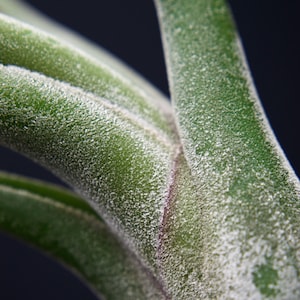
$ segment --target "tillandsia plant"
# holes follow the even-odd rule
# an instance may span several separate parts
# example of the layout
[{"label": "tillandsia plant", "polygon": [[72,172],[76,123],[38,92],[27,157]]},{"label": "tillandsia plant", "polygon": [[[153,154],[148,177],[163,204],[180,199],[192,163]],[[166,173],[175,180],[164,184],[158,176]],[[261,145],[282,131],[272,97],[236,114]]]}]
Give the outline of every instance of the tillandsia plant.
[{"label": "tillandsia plant", "polygon": [[47,252],[80,276],[98,296],[104,299],[300,299],[300,281],[299,182],[271,131],[253,86],[233,21],[226,3],[221,0],[207,1],[155,0],[161,28],[171,93],[171,102],[138,76],[101,50],[97,49],[53,24],[42,19],[19,2],[1,0],[0,8],[12,16],[0,14],[0,140],[2,145],[22,153],[50,169],[72,187],[86,202],[68,191],[39,182],[3,173],[0,177],[0,228]]}]

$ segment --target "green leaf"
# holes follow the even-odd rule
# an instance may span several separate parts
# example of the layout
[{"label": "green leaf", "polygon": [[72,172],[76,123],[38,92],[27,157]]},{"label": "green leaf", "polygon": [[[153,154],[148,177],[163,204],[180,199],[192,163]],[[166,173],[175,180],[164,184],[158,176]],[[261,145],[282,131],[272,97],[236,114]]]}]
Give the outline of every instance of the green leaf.
[{"label": "green leaf", "polygon": [[159,284],[138,261],[111,233],[105,224],[85,202],[68,191],[54,186],[6,174],[0,172],[0,230],[7,232],[46,252],[68,268],[85,281],[92,290],[99,296],[109,299],[165,299]]},{"label": "green leaf", "polygon": [[[259,103],[247,69],[237,34],[224,1],[218,0],[208,1],[156,0],[162,28],[176,120],[182,144],[177,139],[170,107],[163,99],[152,104],[154,94],[134,76],[125,77],[128,72],[111,61],[106,65],[103,61],[105,56],[96,54],[90,47],[80,43],[92,56],[86,55],[54,38],[31,27],[4,16],[0,17],[0,61],[3,65],[0,69],[0,139],[2,143],[31,157],[51,169],[68,182],[90,202],[120,240],[122,245],[134,252],[145,269],[158,284],[162,298],[177,299],[228,298],[232,299],[257,298],[298,299],[300,295],[299,225],[299,183],[273,136]],[[136,281],[129,278],[129,286]],[[155,298],[151,292],[146,297]]]},{"label": "green leaf", "polygon": [[169,183],[169,175],[175,150],[173,144],[158,130],[129,112],[101,98],[80,89],[33,72],[12,66],[0,66],[1,88],[0,93],[0,139],[2,144],[23,153],[47,167],[67,182],[90,202],[95,209],[130,248],[141,256],[145,264],[152,269],[156,270],[156,244],[166,193]]},{"label": "green leaf", "polygon": [[[135,76],[128,70],[116,63],[112,63],[113,59],[109,59],[101,51],[97,59],[62,41],[53,36],[26,24],[4,15],[0,14],[0,43],[1,51],[0,62],[4,65],[14,65],[44,74],[45,75],[81,88],[89,92],[91,92],[135,113],[151,124],[153,123],[163,134],[172,135],[172,131],[169,123],[173,120],[169,118],[171,114],[170,105],[162,95],[149,86],[145,88],[146,84],[139,81],[135,85]],[[111,64],[115,68],[110,67]]]},{"label": "green leaf", "polygon": [[42,197],[46,198],[50,198],[54,201],[59,202],[67,206],[81,211],[99,218],[99,215],[91,207],[88,203],[66,189],[60,188],[51,184],[47,184],[41,181],[31,179],[31,180],[25,178],[20,176],[14,175],[8,173],[0,172],[0,184],[11,188],[17,190],[23,190],[33,194]]},{"label": "green leaf", "polygon": [[[103,61],[107,61],[107,54],[97,53],[85,43],[79,43],[83,48],[99,58],[100,62],[83,55],[84,64],[94,68],[99,80],[106,80],[104,75],[108,73],[109,88],[117,91],[114,96],[101,87],[91,91],[95,94],[112,97],[109,101],[68,85],[22,69],[10,66],[2,66],[1,115],[3,129],[1,137],[2,143],[33,158],[49,168],[73,186],[78,191],[91,201],[95,208],[129,248],[135,252],[150,271],[157,275],[157,249],[160,237],[165,204],[172,179],[169,174],[174,165],[173,161],[178,147],[174,141],[174,130],[173,119],[169,116],[171,111],[170,106],[161,95],[138,77],[110,58],[109,64],[113,66],[114,70],[103,67]],[[16,21],[3,17],[1,31],[6,43],[15,45],[14,54],[7,50],[1,59],[6,64],[16,64],[54,77],[89,91],[91,87],[81,77],[78,82],[65,73],[61,74],[59,69],[45,67],[43,63],[44,57],[38,51],[42,49],[54,57],[52,63],[66,61],[66,66],[72,65],[80,53],[58,41],[54,38]],[[40,48],[35,54],[38,58],[34,59],[28,48],[32,46],[33,40]],[[48,27],[54,33],[57,29],[47,23],[38,27]],[[125,88],[128,96],[129,105],[123,102]],[[92,72],[86,68],[84,72],[93,77]],[[24,36],[25,32],[31,37],[28,41]],[[24,53],[30,57],[27,65]],[[140,99],[145,107],[140,109]],[[85,113],[79,108],[85,106]],[[33,135],[37,139],[32,143]],[[12,14],[16,14],[15,6]],[[55,52],[57,47],[61,52]],[[71,66],[68,71],[73,71]],[[100,107],[105,107],[104,112]]]},{"label": "green leaf", "polygon": [[110,53],[98,45],[96,45],[71,30],[55,22],[46,15],[41,14],[41,12],[32,7],[23,1],[15,0],[0,0],[0,11],[17,19],[51,34],[62,41],[67,42],[72,45],[76,45],[77,48],[97,60],[102,67],[108,66],[115,75],[116,71],[124,82],[129,82],[136,87],[138,95],[147,98],[150,103],[158,105],[162,111],[167,114],[171,114],[168,101],[160,91],[152,86],[149,82],[143,79],[143,77]]},{"label": "green leaf", "polygon": [[[156,0],[162,30],[173,102],[185,155],[188,161],[196,186],[201,209],[195,211],[190,217],[191,223],[200,231],[190,250],[191,256],[200,251],[203,258],[197,262],[188,263],[179,271],[177,279],[181,284],[172,294],[175,299],[185,299],[185,295],[191,295],[195,298],[210,298],[234,299],[257,298],[296,299],[300,297],[300,270],[299,253],[300,237],[299,230],[300,220],[299,211],[300,205],[299,182],[278,145],[266,120],[252,83],[238,37],[225,2],[221,0],[210,1]],[[179,248],[176,254],[166,258],[166,263],[173,266],[184,257]],[[168,284],[171,291],[175,283],[169,275]],[[178,280],[186,275],[186,281]]]}]

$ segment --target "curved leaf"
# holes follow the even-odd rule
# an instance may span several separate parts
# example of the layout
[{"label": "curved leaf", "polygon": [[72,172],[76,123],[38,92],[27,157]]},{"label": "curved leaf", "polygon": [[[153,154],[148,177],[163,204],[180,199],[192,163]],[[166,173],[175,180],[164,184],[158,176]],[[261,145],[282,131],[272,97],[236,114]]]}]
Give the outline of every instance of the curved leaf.
[{"label": "curved leaf", "polygon": [[39,248],[58,260],[87,282],[91,289],[106,299],[165,299],[160,286],[138,262],[134,256],[115,238],[103,222],[84,201],[67,191],[50,185],[6,174],[0,172],[0,230],[7,232]]},{"label": "curved leaf", "polygon": [[[208,1],[156,0],[164,35],[172,93],[180,133],[183,145],[183,153],[173,136],[172,122],[165,117],[171,112],[167,104],[163,113],[157,111],[158,105],[152,105],[148,94],[144,97],[138,84],[133,86],[123,77],[98,62],[51,37],[6,17],[1,17],[0,44],[3,50],[2,64],[13,64],[29,69],[1,66],[0,136],[4,144],[35,158],[55,171],[89,198],[96,209],[135,253],[141,255],[142,261],[162,283],[163,297],[179,299],[204,298],[259,298],[296,299],[300,298],[299,261],[299,183],[272,135],[254,91],[235,30],[224,2],[220,0]],[[48,77],[33,73],[28,70],[41,72]],[[65,82],[58,82],[49,76]]]},{"label": "curved leaf", "polygon": [[90,215],[93,215],[99,219],[99,215],[84,201],[73,193],[69,192],[67,189],[61,188],[57,186],[45,183],[41,181],[30,179],[15,175],[3,172],[0,172],[0,184],[11,188],[15,190],[23,190],[38,196],[46,198],[50,198],[54,201],[61,203],[67,206],[72,208],[77,209]]},{"label": "curved leaf", "polygon": [[102,48],[85,39],[85,38],[55,22],[46,15],[43,15],[33,7],[32,7],[23,1],[15,0],[0,0],[0,11],[45,31],[52,34],[56,37],[63,41],[74,45],[85,53],[88,54],[98,61],[99,65],[109,66],[113,71],[113,73],[117,72],[123,81],[130,82],[131,85],[135,86],[135,89],[139,90],[140,95],[147,99],[151,103],[157,106],[168,115],[170,112],[169,104],[164,95],[145,80],[138,74],[128,66],[126,65],[116,57]]},{"label": "curved leaf", "polygon": [[[7,65],[14,65],[22,67],[71,84],[93,93],[125,108],[138,115],[146,121],[153,124],[165,134],[172,135],[172,131],[169,123],[172,122],[170,105],[161,94],[153,92],[153,89],[149,88],[144,90],[130,80],[133,76],[121,75],[131,72],[125,72],[124,67],[113,69],[103,61],[107,60],[105,55],[98,55],[98,60],[65,43],[52,36],[26,24],[4,15],[0,13],[0,44],[1,50],[0,63]],[[122,72],[117,72],[120,68]],[[118,65],[114,62],[113,66]],[[109,59],[110,62],[114,60]]]},{"label": "curved leaf", "polygon": [[[190,215],[199,231],[190,250],[191,255],[200,251],[203,258],[182,268],[178,275],[186,275],[184,283],[174,291],[173,298],[190,299],[184,295],[191,295],[195,298],[210,298],[235,299],[256,298],[296,299],[300,297],[299,258],[300,235],[299,230],[300,221],[299,212],[300,205],[299,182],[289,165],[277,143],[266,120],[254,90],[241,48],[240,42],[225,3],[221,0],[210,1],[156,0],[163,36],[173,101],[183,147],[197,187],[200,209]],[[175,264],[181,257],[181,246],[175,254],[166,258],[169,265]],[[168,283],[171,291],[173,287],[171,278]]]},{"label": "curved leaf", "polygon": [[51,169],[91,202],[95,209],[132,250],[142,255],[142,260],[156,270],[156,244],[165,197],[169,182],[169,175],[174,154],[174,145],[158,131],[127,111],[103,99],[66,84],[29,71],[12,66],[0,66],[1,87],[0,92],[0,139],[2,144],[21,152]]}]

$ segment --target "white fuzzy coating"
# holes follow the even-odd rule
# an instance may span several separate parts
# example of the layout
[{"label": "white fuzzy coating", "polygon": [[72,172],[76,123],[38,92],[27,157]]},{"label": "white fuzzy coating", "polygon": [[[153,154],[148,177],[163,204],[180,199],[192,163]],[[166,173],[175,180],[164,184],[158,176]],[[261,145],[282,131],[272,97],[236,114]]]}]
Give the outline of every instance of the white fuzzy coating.
[{"label": "white fuzzy coating", "polygon": [[[200,28],[204,33],[205,52],[200,55],[192,51],[197,48],[192,41],[176,45],[176,39],[189,35],[179,23],[185,16],[183,12],[181,16],[169,14],[177,22],[165,38],[175,45],[169,48],[168,58],[175,67],[169,67],[169,72],[172,78],[171,86],[177,106],[177,117],[185,152],[192,172],[196,187],[191,184],[188,170],[178,187],[178,200],[175,212],[171,217],[170,232],[165,235],[167,245],[175,241],[178,235],[184,242],[166,249],[161,255],[161,273],[167,289],[175,299],[208,298],[231,299],[262,299],[266,292],[275,294],[273,298],[286,299],[299,298],[299,280],[297,276],[299,265],[299,183],[282,156],[264,123],[264,117],[255,98],[243,65],[235,39],[226,45],[223,53],[218,52],[218,46],[213,32],[207,27]],[[151,218],[154,214],[160,221],[165,199],[158,202],[154,199],[166,193],[165,189],[145,195],[142,189],[130,190],[129,194],[146,196],[150,203],[139,203],[134,208],[143,213],[138,217],[132,214],[132,198],[123,197],[122,202],[127,208],[121,221],[109,212],[118,212],[119,208],[115,206],[117,196],[113,192],[105,196],[108,212],[104,211],[104,216],[113,227],[125,232],[126,237],[128,225],[132,231],[128,234],[129,240],[133,240],[141,234],[150,236],[150,243],[156,242],[158,222]],[[216,9],[208,6],[206,18],[212,18],[216,13],[222,16],[227,11],[222,5]],[[257,278],[263,277],[266,269],[274,277],[263,287]],[[154,173],[150,186],[156,186],[156,179],[168,181],[159,171]],[[197,23],[191,23],[187,26],[188,32],[201,33]],[[163,166],[163,172],[170,173],[172,156],[168,154],[167,164]],[[137,140],[136,147],[140,148],[139,135],[135,135],[130,137]],[[152,143],[148,141],[143,149],[145,154]],[[82,180],[89,174],[90,169],[84,169]],[[223,58],[224,67],[219,67],[219,57]],[[144,248],[147,243],[137,244],[138,250]],[[234,49],[232,56],[227,56],[227,49]],[[106,190],[110,189],[107,182],[100,186]],[[120,124],[124,132],[131,129],[125,125]],[[156,159],[163,152],[154,150]],[[243,97],[248,100],[242,104],[237,102]],[[93,189],[99,183],[95,178]],[[111,118],[119,126],[118,119]],[[250,130],[255,122],[255,131]],[[248,129],[249,119],[253,121]],[[212,60],[211,53],[217,54]],[[232,62],[234,68],[228,68]],[[256,149],[256,144],[262,147]],[[143,224],[143,229],[137,227]],[[236,57],[240,59],[237,64]],[[133,243],[132,248],[137,246]]]},{"label": "white fuzzy coating", "polygon": [[173,154],[173,146],[171,141],[157,129],[148,125],[143,119],[120,107],[90,93],[36,73],[12,66],[2,67],[0,68],[3,85],[1,91],[1,142],[23,153],[49,168],[60,177],[70,184],[77,191],[86,198],[129,248],[137,254],[146,266],[155,269],[155,249],[160,217],[163,212],[164,198],[168,183],[168,175],[172,164]]},{"label": "white fuzzy coating", "polygon": [[[171,227],[170,241],[165,242],[174,246],[180,239],[182,244],[174,249],[170,246],[171,256],[165,250],[166,271],[166,284],[173,293],[175,299],[298,299],[300,291],[299,271],[300,267],[299,254],[300,243],[299,182],[278,145],[267,122],[255,93],[239,42],[231,21],[224,1],[172,1],[156,0],[162,29],[172,96],[175,108],[176,116],[184,151],[196,187],[193,193],[180,191],[172,217],[175,221]],[[172,265],[179,271],[177,275],[172,272]]]},{"label": "white fuzzy coating", "polygon": [[[157,284],[146,271],[137,261],[135,257],[122,246],[118,240],[114,237],[106,226],[98,217],[58,202],[54,199],[36,194],[20,188],[16,189],[12,187],[0,184],[1,199],[0,226],[9,222],[11,233],[18,232],[18,228],[27,229],[31,234],[30,244],[42,249],[55,258],[82,280],[101,298],[126,299],[130,298],[141,299],[164,299],[162,292]],[[75,265],[56,253],[57,248],[63,249],[76,261]],[[42,236],[38,233],[45,229],[47,223],[47,229]]]},{"label": "white fuzzy coating", "polygon": [[85,90],[93,93],[125,108],[136,114],[141,116],[150,123],[154,123],[156,127],[162,129],[162,134],[173,134],[169,127],[171,111],[169,103],[164,96],[142,80],[137,80],[132,71],[121,65],[100,51],[96,59],[95,55],[89,54],[80,49],[80,45],[85,44],[79,42],[79,49],[70,43],[70,41],[76,43],[77,39],[72,39],[61,40],[50,34],[7,16],[0,14],[1,29],[0,30],[0,45],[4,49],[0,58],[0,62],[6,65],[17,65],[35,71],[42,73],[47,76],[70,83],[71,85],[80,87]]}]

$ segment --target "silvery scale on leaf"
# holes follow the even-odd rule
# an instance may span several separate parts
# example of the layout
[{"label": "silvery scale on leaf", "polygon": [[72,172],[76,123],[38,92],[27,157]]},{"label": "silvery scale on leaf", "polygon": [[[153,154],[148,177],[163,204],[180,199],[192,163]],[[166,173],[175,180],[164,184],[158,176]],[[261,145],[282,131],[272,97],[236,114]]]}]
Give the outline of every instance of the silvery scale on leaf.
[{"label": "silvery scale on leaf", "polygon": [[1,0],[0,6],[5,14],[0,14],[0,138],[1,144],[25,155],[49,169],[72,187],[81,198],[60,188],[47,184],[4,173],[0,174],[0,229],[20,238],[50,254],[80,277],[98,296],[108,299],[300,299],[299,226],[299,182],[277,142],[265,116],[251,79],[238,35],[226,3],[220,0],[209,1],[155,0],[161,29],[171,93],[171,102],[132,71],[107,54],[55,24],[42,18],[22,2]]}]

